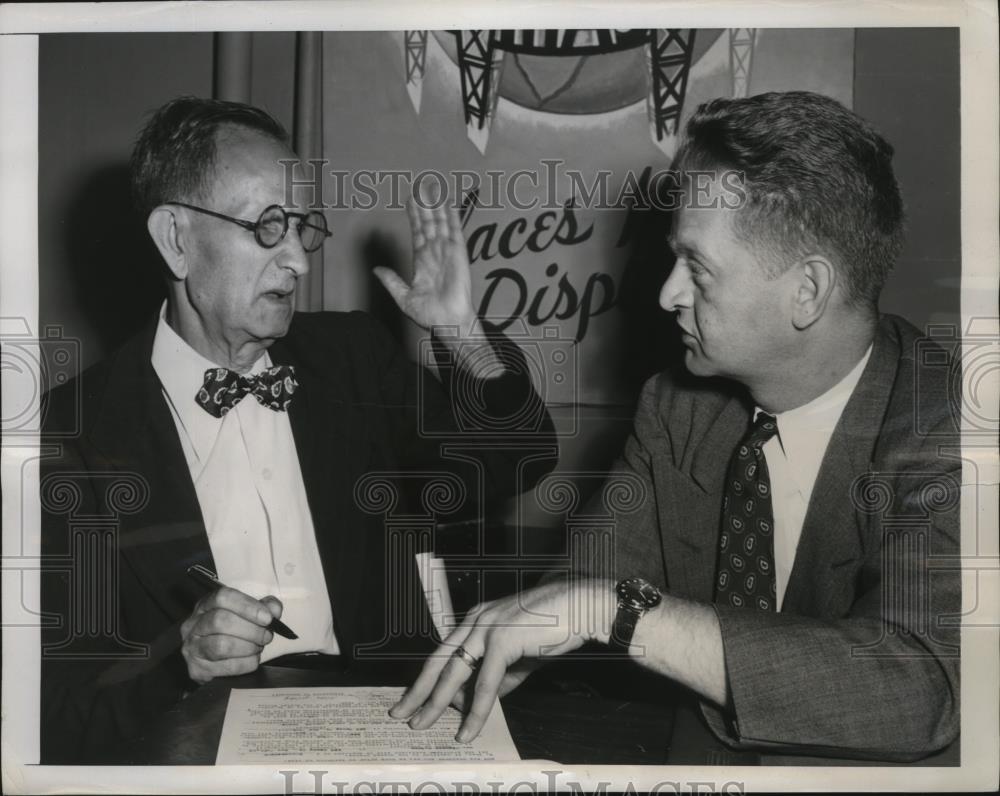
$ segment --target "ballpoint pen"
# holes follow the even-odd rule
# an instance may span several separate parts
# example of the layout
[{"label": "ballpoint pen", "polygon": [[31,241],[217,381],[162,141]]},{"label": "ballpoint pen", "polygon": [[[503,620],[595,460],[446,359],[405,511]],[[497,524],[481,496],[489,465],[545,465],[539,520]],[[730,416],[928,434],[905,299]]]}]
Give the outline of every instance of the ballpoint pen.
[{"label": "ballpoint pen", "polygon": [[[193,565],[186,570],[187,574],[194,580],[203,586],[210,589],[217,589],[225,586],[212,571],[201,565]],[[273,619],[268,626],[268,629],[288,639],[297,639],[298,637],[294,632],[278,619]]]}]

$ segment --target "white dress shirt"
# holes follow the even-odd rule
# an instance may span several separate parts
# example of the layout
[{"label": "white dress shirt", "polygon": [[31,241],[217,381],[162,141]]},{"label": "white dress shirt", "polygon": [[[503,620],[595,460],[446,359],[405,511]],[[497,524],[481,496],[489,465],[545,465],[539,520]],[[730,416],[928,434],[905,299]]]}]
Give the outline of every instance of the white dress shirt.
[{"label": "white dress shirt", "polygon": [[[848,374],[828,391],[806,404],[776,415],[778,433],[763,446],[770,479],[774,520],[774,546],[777,605],[781,606],[794,562],[811,496],[829,441],[847,403],[858,383],[871,354],[871,347]],[[757,407],[754,418],[763,410]]]},{"label": "white dress shirt", "polygon": [[[222,418],[214,418],[194,401],[207,369],[219,367],[192,349],[165,321],[165,303],[153,343],[152,362],[173,417],[194,483],[218,576],[223,583],[258,599],[271,594],[283,602],[282,621],[299,636],[291,641],[276,634],[261,654],[261,662],[292,652],[322,652],[335,655],[340,651],[333,630],[332,610],[288,414],[263,407],[250,394]],[[272,365],[267,352],[256,361],[250,372],[257,373]]]}]

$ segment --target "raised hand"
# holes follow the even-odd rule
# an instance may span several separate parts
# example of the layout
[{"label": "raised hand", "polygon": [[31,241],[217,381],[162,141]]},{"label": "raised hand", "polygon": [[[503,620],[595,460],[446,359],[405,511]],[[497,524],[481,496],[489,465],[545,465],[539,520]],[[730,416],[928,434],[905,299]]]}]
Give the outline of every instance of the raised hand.
[{"label": "raised hand", "polygon": [[391,269],[381,266],[374,269],[376,275],[404,313],[426,330],[436,326],[457,326],[459,336],[471,335],[476,318],[472,300],[469,263],[460,220],[456,211],[445,198],[436,202],[431,199],[427,190],[421,190],[419,205],[412,196],[407,203],[413,243],[413,274],[410,285]]}]

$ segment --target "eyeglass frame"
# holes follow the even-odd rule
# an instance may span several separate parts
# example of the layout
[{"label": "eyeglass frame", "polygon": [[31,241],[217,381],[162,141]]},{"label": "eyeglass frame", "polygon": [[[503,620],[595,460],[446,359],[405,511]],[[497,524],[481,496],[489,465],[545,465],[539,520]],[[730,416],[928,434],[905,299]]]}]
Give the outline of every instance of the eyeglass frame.
[{"label": "eyeglass frame", "polygon": [[[320,230],[323,234],[317,246],[311,249],[306,249],[303,245],[303,250],[310,254],[321,249],[327,238],[332,237],[332,233],[326,225],[326,218],[319,210],[313,210],[306,214],[287,210],[280,205],[275,204],[267,206],[261,213],[256,221],[236,218],[211,210],[176,200],[163,203],[179,206],[217,218],[228,221],[254,233],[255,240],[260,247],[268,250],[274,248],[284,240],[289,228],[289,218],[299,218],[303,224],[311,214],[316,214],[323,219],[324,227]],[[284,220],[284,227],[282,233],[274,243],[267,245],[261,240],[259,231],[262,226],[261,220],[271,209],[277,209],[282,213]],[[315,230],[320,228],[311,225]]]}]

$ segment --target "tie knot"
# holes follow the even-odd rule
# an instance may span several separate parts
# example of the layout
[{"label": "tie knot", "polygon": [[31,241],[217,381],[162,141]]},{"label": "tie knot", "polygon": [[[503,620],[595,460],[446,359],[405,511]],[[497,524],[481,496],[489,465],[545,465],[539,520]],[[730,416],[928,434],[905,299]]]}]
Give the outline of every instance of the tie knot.
[{"label": "tie knot", "polygon": [[750,429],[743,443],[757,451],[778,432],[777,422],[774,416],[763,412],[759,412]]},{"label": "tie knot", "polygon": [[202,408],[214,417],[221,417],[234,407],[248,394],[252,394],[260,404],[274,411],[285,411],[290,403],[292,395],[299,386],[292,365],[275,365],[256,374],[244,375],[225,368],[212,368],[205,371],[203,386],[199,389],[195,400]]}]

